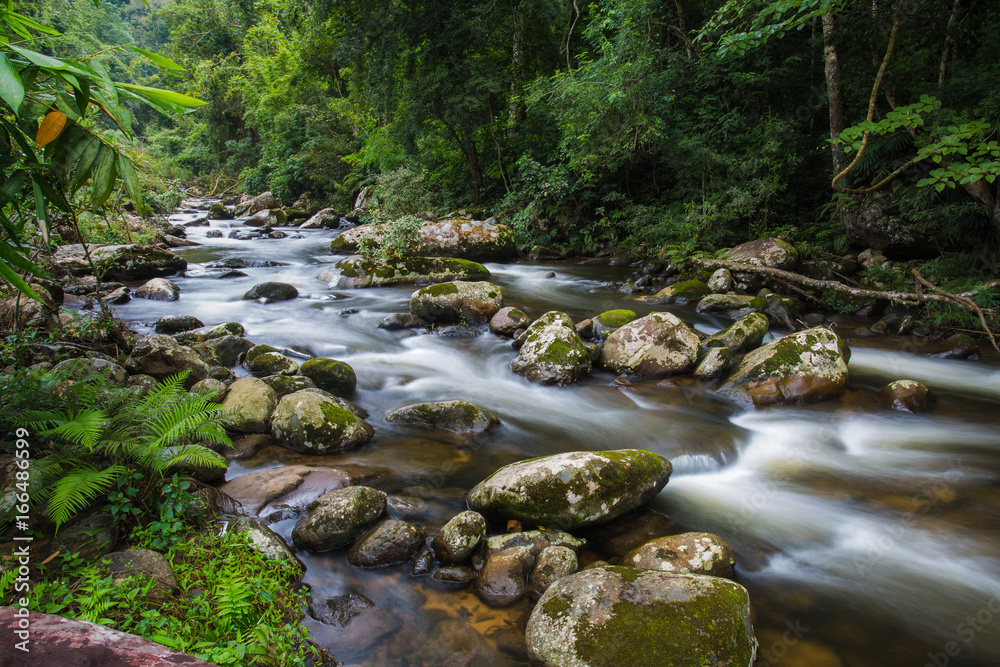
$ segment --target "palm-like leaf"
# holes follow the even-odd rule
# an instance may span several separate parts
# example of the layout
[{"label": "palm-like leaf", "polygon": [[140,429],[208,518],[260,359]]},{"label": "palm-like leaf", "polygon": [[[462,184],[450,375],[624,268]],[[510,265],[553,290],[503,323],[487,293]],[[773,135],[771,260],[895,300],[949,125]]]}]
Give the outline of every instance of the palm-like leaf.
[{"label": "palm-like leaf", "polygon": [[130,471],[126,466],[116,465],[100,470],[88,464],[79,466],[62,476],[52,485],[48,505],[47,512],[58,527],[76,513],[82,510],[97,496],[107,491],[117,478]]},{"label": "palm-like leaf", "polygon": [[88,409],[75,412],[60,413],[52,412],[38,414],[40,418],[32,421],[38,426],[53,425],[41,431],[39,435],[65,441],[76,445],[85,447],[89,450],[94,450],[107,424],[107,416],[103,411],[95,409]]}]

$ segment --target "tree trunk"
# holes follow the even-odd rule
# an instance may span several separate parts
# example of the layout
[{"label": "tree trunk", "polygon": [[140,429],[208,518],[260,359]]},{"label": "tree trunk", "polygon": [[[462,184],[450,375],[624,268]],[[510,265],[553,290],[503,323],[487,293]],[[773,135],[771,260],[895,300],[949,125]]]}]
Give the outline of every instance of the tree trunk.
[{"label": "tree trunk", "polygon": [[520,9],[520,3],[516,3],[513,12],[513,38],[511,64],[512,71],[508,107],[507,138],[512,139],[515,135],[521,119],[522,109],[522,97],[524,74],[523,38],[524,32],[524,17]]},{"label": "tree trunk", "polygon": [[938,85],[942,86],[945,81],[949,49],[954,38],[955,25],[957,21],[960,8],[960,0],[954,0],[948,23],[946,28],[939,69]]},{"label": "tree trunk", "polygon": [[[834,34],[834,17],[832,13],[827,13],[822,18],[823,28],[825,64],[825,74],[829,103],[830,125],[831,138],[836,140],[845,128],[839,62],[835,45]],[[840,173],[843,169],[846,161],[842,145],[834,143],[831,147],[834,173]]]}]

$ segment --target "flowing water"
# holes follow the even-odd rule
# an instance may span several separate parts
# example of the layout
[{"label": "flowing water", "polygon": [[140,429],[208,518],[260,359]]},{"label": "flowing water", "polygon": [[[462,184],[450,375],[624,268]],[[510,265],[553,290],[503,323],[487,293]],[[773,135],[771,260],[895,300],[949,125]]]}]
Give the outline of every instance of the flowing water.
[{"label": "flowing water", "polygon": [[[189,263],[178,303],[134,300],[116,311],[142,332],[164,314],[190,314],[206,322],[241,321],[249,339],[308,357],[333,357],[348,362],[359,376],[355,402],[368,410],[377,437],[360,450],[305,464],[374,466],[385,472],[377,485],[390,494],[390,515],[428,526],[439,525],[464,508],[466,490],[501,465],[529,457],[575,450],[644,448],[671,458],[676,471],[652,508],[671,517],[671,532],[699,530],[717,533],[735,547],[738,581],[750,590],[762,664],[810,667],[979,666],[1000,665],[1000,368],[989,363],[924,358],[919,340],[862,340],[853,345],[850,388],[842,399],[808,406],[741,412],[713,394],[714,384],[686,381],[620,382],[604,371],[575,386],[562,388],[535,386],[510,371],[511,342],[492,335],[451,336],[376,328],[385,315],[407,311],[411,287],[332,291],[316,277],[339,260],[326,249],[336,231],[290,229],[290,238],[275,240],[208,239],[205,227],[191,227],[187,237],[203,245],[178,251]],[[408,566],[372,571],[350,567],[342,554],[299,554],[309,569],[304,579],[316,599],[349,593],[363,593],[382,611],[344,629],[307,621],[314,637],[350,665],[443,665],[463,654],[475,665],[524,665],[523,628],[532,604],[526,601],[504,609],[489,609],[471,591],[450,589],[426,577],[410,577]],[[506,301],[536,315],[555,308],[578,320],[618,306],[650,312],[607,284],[624,278],[626,269],[565,263],[487,264]],[[394,427],[383,420],[385,412],[406,404],[457,398],[474,402],[496,412],[504,426],[482,439],[462,440]],[[892,379],[924,381],[937,397],[932,409],[918,416],[879,409],[873,392]],[[264,280],[293,283],[300,291],[298,299],[267,305],[239,299],[248,288]],[[227,478],[305,458],[271,449],[252,459],[233,463]],[[230,257],[281,265],[242,269],[248,276],[224,279],[209,264]],[[729,323],[697,314],[692,307],[664,306],[708,334]],[[287,539],[295,519],[284,519],[271,526]],[[212,221],[224,234],[243,223]],[[197,217],[178,213],[175,223]],[[584,561],[605,556],[586,552]]]}]

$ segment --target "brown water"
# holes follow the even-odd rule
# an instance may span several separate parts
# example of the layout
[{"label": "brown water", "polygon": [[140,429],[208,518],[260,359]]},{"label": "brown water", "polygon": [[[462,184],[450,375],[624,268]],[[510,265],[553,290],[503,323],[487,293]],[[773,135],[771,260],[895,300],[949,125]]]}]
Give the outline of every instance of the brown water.
[{"label": "brown water", "polygon": [[[376,438],[357,452],[305,461],[313,465],[378,467],[378,487],[390,494],[390,515],[432,528],[464,509],[466,490],[501,465],[529,457],[575,450],[643,447],[671,458],[676,472],[652,507],[670,517],[673,531],[700,530],[718,533],[737,550],[737,580],[750,590],[763,664],[811,667],[984,666],[1000,664],[1000,373],[994,364],[923,358],[929,348],[911,339],[852,340],[851,385],[844,398],[811,406],[740,412],[713,394],[714,384],[685,381],[620,383],[602,371],[576,386],[561,388],[535,386],[509,371],[510,342],[488,334],[466,339],[376,328],[386,314],[406,311],[411,287],[332,291],[315,277],[338,259],[325,250],[335,231],[290,231],[301,238],[243,241],[204,238],[205,228],[190,228],[188,237],[205,244],[180,253],[191,263],[177,303],[134,300],[117,311],[141,330],[165,314],[191,314],[208,323],[235,320],[244,324],[249,339],[312,356],[330,356],[351,363],[360,381],[355,401],[369,411]],[[364,594],[381,611],[343,629],[306,621],[316,639],[349,665],[524,665],[523,632],[531,602],[497,610],[483,605],[473,593],[409,574],[409,566],[372,571],[350,567],[342,554],[302,554],[315,599],[350,593]],[[625,278],[625,269],[556,263],[488,265],[507,302],[536,315],[557,308],[578,319],[621,307],[650,312],[606,283]],[[456,398],[472,401],[498,413],[504,426],[484,439],[465,441],[397,428],[384,422],[385,412],[405,404]],[[937,399],[931,411],[914,417],[878,409],[872,393],[891,379],[915,378],[929,385]],[[301,293],[296,300],[266,306],[238,300],[245,290],[264,279],[293,283]],[[244,269],[248,277],[223,280],[204,265],[228,256],[279,261],[284,266]],[[303,456],[275,448],[232,466],[228,476],[301,461]],[[728,324],[696,313],[692,307],[665,307],[708,334]],[[285,518],[271,526],[288,539],[295,518]],[[233,222],[212,222],[225,233]],[[605,556],[591,551],[584,560]]]}]

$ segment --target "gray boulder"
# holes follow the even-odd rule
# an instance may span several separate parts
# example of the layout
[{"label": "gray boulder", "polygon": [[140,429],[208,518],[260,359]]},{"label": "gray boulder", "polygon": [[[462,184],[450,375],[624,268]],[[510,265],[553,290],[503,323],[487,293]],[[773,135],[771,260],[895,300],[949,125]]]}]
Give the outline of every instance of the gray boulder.
[{"label": "gray boulder", "polygon": [[569,529],[604,523],[638,507],[656,495],[666,484],[672,471],[671,462],[657,454],[642,450],[619,450],[598,452],[572,452],[522,461],[505,466],[475,486],[468,495],[469,507],[498,522],[513,519],[524,522]]},{"label": "gray boulder", "polygon": [[605,566],[582,571],[556,581],[542,596],[530,615],[526,630],[526,647],[531,664],[549,667],[587,667],[628,665],[635,667],[752,667],[756,661],[757,645],[751,624],[748,593],[742,586],[726,579],[705,576],[676,574],[625,567]]},{"label": "gray boulder", "polygon": [[243,295],[242,300],[260,300],[266,304],[295,299],[298,295],[298,290],[292,285],[286,283],[276,282],[265,282],[254,286]]},{"label": "gray boulder", "polygon": [[489,321],[503,305],[503,295],[500,288],[488,282],[476,282],[454,281],[424,287],[414,292],[411,296],[409,307],[410,313],[429,322],[442,323],[459,323],[474,324]]},{"label": "gray boulder", "polygon": [[672,313],[656,312],[626,324],[609,335],[602,350],[600,363],[605,368],[617,373],[629,373],[647,377],[664,377],[687,372],[695,367],[701,346],[698,336]]},{"label": "gray boulder", "polygon": [[[167,251],[135,244],[123,245],[89,246],[90,256],[98,267],[106,269],[102,276],[105,281],[125,281],[142,280],[175,274],[185,270],[187,266],[186,261]],[[60,246],[55,253],[53,261],[72,275],[83,275],[91,272],[91,265],[87,260],[82,244]]]},{"label": "gray boulder", "polygon": [[173,316],[169,315],[160,318],[154,325],[154,329],[155,333],[170,335],[204,327],[204,323],[196,317],[184,315]]},{"label": "gray boulder", "polygon": [[516,307],[510,306],[501,309],[490,319],[490,331],[496,334],[507,337],[512,337],[517,330],[521,329],[525,329],[532,323],[532,318]]},{"label": "gray boulder", "polygon": [[571,320],[565,313],[550,311],[534,321],[518,339],[521,343],[518,355],[511,363],[511,370],[531,381],[540,384],[567,384],[578,381],[590,374],[593,366],[590,353],[577,333]]},{"label": "gray boulder", "polygon": [[799,262],[799,252],[790,244],[777,238],[765,238],[748,242],[732,248],[728,254],[728,259],[737,262],[786,270],[793,270]]},{"label": "gray boulder", "polygon": [[143,549],[129,549],[124,551],[113,552],[105,557],[108,562],[108,569],[112,574],[116,581],[133,575],[137,575],[154,580],[156,589],[160,589],[164,593],[175,593],[178,589],[177,580],[168,560],[159,552]]},{"label": "gray boulder", "polygon": [[307,389],[316,389],[315,383],[308,377],[301,375],[269,375],[260,379],[274,390],[279,400],[289,394]]},{"label": "gray boulder", "polygon": [[566,547],[560,546],[546,547],[538,556],[529,583],[530,589],[536,593],[541,594],[557,581],[576,572],[578,568],[578,560],[576,552]]},{"label": "gray boulder", "polygon": [[700,532],[690,532],[684,534],[662,537],[648,542],[626,554],[622,560],[621,565],[642,569],[649,569],[681,574],[700,574],[728,578],[732,578],[735,561],[731,547],[719,537],[713,534]]},{"label": "gray boulder", "polygon": [[[493,219],[482,221],[467,219],[446,219],[421,225],[413,255],[434,256],[496,261],[515,256],[517,248],[513,230],[508,226],[496,223]],[[381,239],[388,229],[385,225],[364,225],[345,232],[331,242],[330,249],[334,254],[355,254],[362,238]]]},{"label": "gray boulder", "polygon": [[731,366],[733,361],[733,353],[727,348],[723,347],[709,348],[691,375],[698,380],[713,380],[718,378],[725,374]]},{"label": "gray boulder", "polygon": [[127,376],[126,369],[116,363],[100,358],[78,358],[62,361],[53,367],[52,372],[56,374],[64,373],[73,379],[81,379],[89,376],[98,375],[119,383],[125,383]]},{"label": "gray boulder", "polygon": [[258,519],[246,516],[238,516],[228,523],[227,532],[244,536],[250,548],[261,554],[269,560],[282,565],[290,571],[296,580],[301,579],[305,572],[305,567],[289,548],[281,537]]},{"label": "gray boulder", "polygon": [[161,334],[152,334],[139,340],[126,360],[125,367],[128,372],[134,374],[145,374],[161,380],[169,376],[185,371],[190,372],[187,378],[188,387],[210,376],[210,368],[193,349],[178,343],[171,337]]},{"label": "gray boulder", "polygon": [[446,431],[462,435],[477,435],[498,427],[501,421],[491,412],[477,405],[461,400],[448,401],[410,405],[394,410],[386,415],[386,421],[393,424],[421,427]]},{"label": "gray boulder", "polygon": [[357,541],[349,551],[347,557],[350,564],[359,567],[383,567],[407,561],[414,555],[417,549],[424,542],[424,535],[421,529],[407,522],[394,519],[388,519],[378,524]]},{"label": "gray boulder", "polygon": [[458,280],[467,281],[488,281],[492,276],[484,265],[469,260],[454,258],[422,257],[404,257],[379,260],[358,255],[353,255],[335,264],[342,271],[335,285],[330,286],[339,289],[346,289],[387,286],[402,284],[431,284]]},{"label": "gray boulder", "polygon": [[486,520],[482,515],[471,511],[464,511],[454,517],[447,522],[432,542],[432,547],[439,560],[444,564],[460,563],[470,556],[475,548],[485,536],[487,528]]},{"label": "gray boulder", "polygon": [[238,380],[231,385],[223,403],[233,417],[233,421],[229,426],[234,430],[245,433],[266,433],[268,429],[268,422],[278,403],[277,397],[273,389],[259,379],[250,377]]},{"label": "gray boulder", "polygon": [[256,376],[283,375],[289,376],[299,374],[300,368],[298,362],[276,351],[272,352],[270,351],[257,354],[251,358],[248,349],[247,359],[249,368]]},{"label": "gray boulder", "polygon": [[176,301],[179,299],[180,291],[177,285],[168,279],[162,278],[153,278],[135,290],[132,294],[135,298],[141,298],[153,300],[168,301]]},{"label": "gray boulder", "polygon": [[375,431],[365,422],[354,414],[345,403],[331,395],[316,391],[303,390],[284,396],[280,401],[271,418],[273,435],[278,443],[291,450],[311,454],[325,454],[341,452],[356,448],[371,440]]},{"label": "gray boulder", "polygon": [[292,533],[292,540],[298,548],[316,552],[337,549],[349,546],[370,526],[383,515],[388,498],[384,492],[364,486],[354,486],[329,492],[309,504],[294,526]]},{"label": "gray boulder", "polygon": [[767,318],[759,313],[753,313],[742,318],[730,326],[706,338],[703,344],[705,348],[725,347],[735,355],[759,347],[768,331],[769,326]]},{"label": "gray boulder", "polygon": [[695,303],[709,294],[713,291],[702,280],[688,280],[679,282],[669,286],[650,296],[638,297],[637,300],[649,303],[662,304],[678,303],[682,304]]}]

